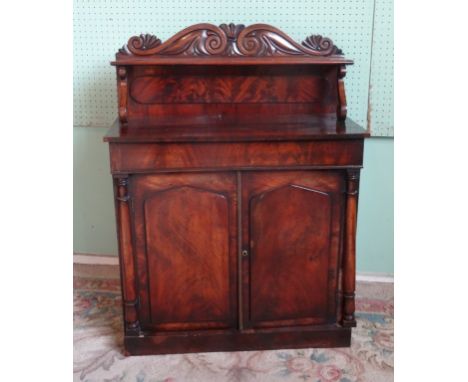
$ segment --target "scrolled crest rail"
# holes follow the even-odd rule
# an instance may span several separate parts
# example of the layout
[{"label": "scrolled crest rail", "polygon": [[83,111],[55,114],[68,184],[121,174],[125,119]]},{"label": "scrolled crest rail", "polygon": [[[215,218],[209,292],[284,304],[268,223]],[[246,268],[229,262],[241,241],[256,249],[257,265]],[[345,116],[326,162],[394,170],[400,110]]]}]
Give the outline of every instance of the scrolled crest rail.
[{"label": "scrolled crest rail", "polygon": [[164,42],[152,34],[142,34],[138,36],[131,37],[126,45],[121,48],[117,54],[117,58],[132,56],[183,56],[194,57],[215,56],[238,57],[263,57],[296,56],[314,57],[339,56],[343,55],[342,51],[336,47],[330,39],[319,35],[312,35],[308,37],[300,44],[279,29],[266,24],[254,24],[247,27],[241,24],[222,24],[218,27],[212,24],[204,23],[191,26],[179,32]]}]

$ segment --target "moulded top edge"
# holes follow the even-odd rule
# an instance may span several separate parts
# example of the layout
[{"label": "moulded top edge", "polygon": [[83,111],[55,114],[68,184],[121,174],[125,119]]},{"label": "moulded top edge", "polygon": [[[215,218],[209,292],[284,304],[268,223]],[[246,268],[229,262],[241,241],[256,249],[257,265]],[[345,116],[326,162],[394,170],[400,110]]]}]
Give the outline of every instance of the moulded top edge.
[{"label": "moulded top edge", "polygon": [[110,62],[112,66],[150,65],[224,65],[228,66],[245,65],[295,65],[299,64],[318,65],[351,65],[355,62],[352,60],[339,57],[334,58],[328,57],[327,58],[293,57],[257,58],[259,57],[247,58],[231,58],[231,59],[212,57],[208,58],[196,58],[190,57],[185,58],[159,57],[155,58],[137,58],[119,59]]}]

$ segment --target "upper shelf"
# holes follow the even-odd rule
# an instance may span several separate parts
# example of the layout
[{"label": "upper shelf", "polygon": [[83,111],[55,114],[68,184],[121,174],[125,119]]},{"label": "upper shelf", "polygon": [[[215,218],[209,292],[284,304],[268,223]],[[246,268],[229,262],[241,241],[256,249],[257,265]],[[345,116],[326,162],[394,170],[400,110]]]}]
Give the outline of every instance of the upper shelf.
[{"label": "upper shelf", "polygon": [[342,51],[334,45],[331,39],[317,35],[308,36],[300,45],[279,29],[266,24],[254,24],[249,26],[230,24],[222,24],[218,26],[206,23],[191,26],[181,31],[163,43],[156,36],[147,34],[131,37],[126,45],[118,51],[112,65],[255,65],[259,64],[264,65],[316,64],[325,65],[341,65],[352,64],[353,61],[345,58]]}]

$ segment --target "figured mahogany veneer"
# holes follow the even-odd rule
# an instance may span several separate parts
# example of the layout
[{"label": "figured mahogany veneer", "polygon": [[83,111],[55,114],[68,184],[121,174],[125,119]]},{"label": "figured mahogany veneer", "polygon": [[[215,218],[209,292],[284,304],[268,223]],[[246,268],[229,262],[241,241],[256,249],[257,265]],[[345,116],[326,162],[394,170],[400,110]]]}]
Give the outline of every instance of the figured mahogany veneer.
[{"label": "figured mahogany veneer", "polygon": [[363,140],[369,133],[345,116],[347,112],[344,79],[347,64],[351,64],[330,39],[314,34],[299,44],[277,28],[262,23],[249,26],[198,24],[183,30],[164,43],[152,35],[134,36],[116,55],[118,95],[118,119],[105,138],[110,147],[111,169],[114,179],[124,315],[125,347],[127,354],[148,354],[284,348],[349,346],[354,319],[355,243],[359,174],[363,159]]}]

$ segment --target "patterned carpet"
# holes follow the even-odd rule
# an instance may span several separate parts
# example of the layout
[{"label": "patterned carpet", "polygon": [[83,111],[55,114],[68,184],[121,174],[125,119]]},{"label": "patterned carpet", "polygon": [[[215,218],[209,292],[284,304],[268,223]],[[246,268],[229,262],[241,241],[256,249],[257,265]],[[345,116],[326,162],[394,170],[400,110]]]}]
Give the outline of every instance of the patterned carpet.
[{"label": "patterned carpet", "polygon": [[122,333],[120,287],[117,269],[113,267],[85,266],[76,266],[74,281],[74,381],[95,381],[176,382],[269,381],[358,382],[365,381],[393,381],[393,284],[375,283],[358,283],[356,307],[358,327],[353,329],[352,348],[260,351],[221,353],[200,353],[177,355],[126,357],[122,353]]}]

